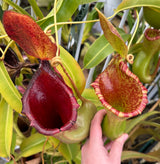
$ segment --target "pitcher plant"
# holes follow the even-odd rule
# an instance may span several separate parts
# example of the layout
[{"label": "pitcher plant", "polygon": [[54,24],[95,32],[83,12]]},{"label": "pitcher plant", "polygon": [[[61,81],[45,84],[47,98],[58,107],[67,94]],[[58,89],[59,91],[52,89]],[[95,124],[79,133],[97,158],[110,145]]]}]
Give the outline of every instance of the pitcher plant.
[{"label": "pitcher plant", "polygon": [[99,75],[95,81],[91,84],[94,88],[97,95],[102,104],[106,108],[107,114],[104,119],[102,125],[103,129],[103,133],[109,138],[113,140],[120,136],[120,135],[124,133],[126,127],[126,123],[128,118],[136,116],[139,114],[141,114],[147,103],[148,102],[147,97],[147,90],[142,84],[137,76],[130,71],[127,65],[127,59],[131,64],[133,61],[132,55],[127,55],[128,50],[124,42],[120,36],[118,32],[114,27],[100,11],[98,11],[101,25],[105,36],[108,41],[119,54],[113,55],[113,57],[106,69]]},{"label": "pitcher plant", "polygon": [[[40,133],[47,135],[56,137],[65,143],[69,143],[80,142],[88,136],[89,128],[91,120],[96,112],[96,108],[94,104],[80,96],[80,93],[73,81],[70,77],[62,63],[61,63],[59,55],[60,52],[55,42],[54,44],[50,39],[32,19],[28,16],[11,11],[6,11],[3,16],[3,23],[6,31],[9,37],[17,42],[18,45],[28,54],[38,59],[40,62],[38,70],[36,71],[28,85],[26,90],[23,96],[22,101],[23,106],[22,113],[26,115],[30,121],[30,125],[34,127]],[[83,102],[80,108],[72,90],[65,82],[59,71],[55,67],[60,64],[64,72],[68,77],[79,98]],[[76,70],[80,72],[82,70]]]}]

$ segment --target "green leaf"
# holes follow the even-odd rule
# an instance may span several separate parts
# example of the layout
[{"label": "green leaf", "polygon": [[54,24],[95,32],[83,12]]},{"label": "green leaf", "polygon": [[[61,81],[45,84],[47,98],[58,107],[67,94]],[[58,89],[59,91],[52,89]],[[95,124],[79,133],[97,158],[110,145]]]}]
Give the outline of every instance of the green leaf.
[{"label": "green leaf", "polygon": [[94,67],[100,63],[110,54],[114,52],[114,50],[110,44],[109,44],[104,35],[101,36],[91,45],[86,54],[84,57],[83,65],[84,65],[83,69],[89,69],[93,67]]},{"label": "green leaf", "polygon": [[13,111],[4,99],[2,98],[0,102],[0,156],[3,157],[10,157],[10,152],[12,140],[13,124]]},{"label": "green leaf", "polygon": [[80,151],[74,160],[75,163],[77,164],[81,164],[81,153]]},{"label": "green leaf", "polygon": [[25,10],[16,4],[12,1],[10,0],[2,0],[7,3],[19,12],[19,13],[27,15],[33,19],[29,13],[25,11]]},{"label": "green leaf", "polygon": [[[104,7],[104,3],[96,3],[94,9],[93,7],[92,11],[89,12],[87,16],[87,20],[93,20],[98,19],[98,14],[95,8],[99,9],[99,10]],[[90,32],[92,28],[95,23],[96,22],[92,22],[90,23],[86,23],[85,26],[83,34],[82,42],[83,44],[85,40],[90,36]]]},{"label": "green leaf", "polygon": [[124,161],[122,160],[133,159],[142,158],[148,161],[153,162],[160,161],[160,151],[150,153],[146,154],[138,152],[132,151],[123,151],[122,154],[121,160]]},{"label": "green leaf", "polygon": [[[85,87],[85,81],[86,83],[85,77],[82,71],[82,70],[77,62],[69,52],[64,49],[64,48],[60,46],[60,56],[62,63],[65,68],[67,72],[70,76],[74,82],[77,88],[80,92],[81,93],[82,93]],[[57,68],[60,73],[63,77],[67,85],[69,85],[70,89],[71,87],[74,92],[74,89],[70,81],[62,69],[61,66],[57,66]],[[76,96],[75,92],[74,93]]]},{"label": "green leaf", "polygon": [[99,17],[101,26],[104,33],[104,35],[115,51],[119,53],[120,54],[122,58],[126,58],[126,57],[128,53],[128,49],[124,41],[121,37],[119,33],[109,20],[107,19],[103,13],[101,13],[97,8],[97,10]]},{"label": "green leaf", "polygon": [[153,112],[150,112],[140,115],[137,117],[127,121],[126,128],[125,132],[128,133],[133,129],[131,128],[133,128],[138,124],[140,123],[148,117],[156,114],[160,114],[160,112],[156,111],[151,111]]},{"label": "green leaf", "polygon": [[33,134],[29,137],[24,139],[20,146],[21,153],[18,157],[18,159],[21,157],[27,157],[43,151],[44,143],[45,145],[45,150],[50,148],[53,146],[47,141],[46,145],[45,143],[47,138],[43,135],[38,133],[35,133]]},{"label": "green leaf", "polygon": [[141,43],[137,43],[139,44],[135,44],[131,47],[130,48],[128,53],[131,54],[135,54],[141,51],[143,47],[143,44]]},{"label": "green leaf", "polygon": [[63,155],[64,158],[70,162],[75,159],[78,154],[80,151],[80,145],[78,144],[66,144],[61,142],[57,139],[53,137],[50,137],[49,139],[50,143],[55,147],[53,148],[57,148],[59,152]]},{"label": "green leaf", "polygon": [[97,106],[102,106],[102,104],[95,93],[94,89],[88,88],[87,88],[83,91],[82,96],[88,100],[89,100],[95,104]]},{"label": "green leaf", "polygon": [[11,148],[11,152],[10,150],[11,154],[14,154],[15,149],[16,145],[16,137],[17,135],[15,131],[13,129],[12,139]]},{"label": "green leaf", "polygon": [[6,163],[7,164],[14,164],[14,161],[13,160]]},{"label": "green leaf", "polygon": [[[104,35],[101,36],[92,44],[84,57],[84,62],[83,60],[84,67],[85,69],[89,69],[97,65],[103,61],[108,55],[114,52],[114,50],[110,44],[106,39]],[[130,35],[125,33],[122,29],[117,29],[124,41],[128,40],[130,36]]]},{"label": "green leaf", "polygon": [[19,113],[21,112],[22,108],[21,96],[11,80],[9,75],[4,65],[3,61],[0,61],[0,92],[4,98],[11,107],[13,109]]},{"label": "green leaf", "polygon": [[28,1],[32,7],[34,11],[34,12],[39,19],[42,19],[44,17],[43,14],[37,4],[36,0],[28,0]]},{"label": "green leaf", "polygon": [[80,4],[85,4],[95,2],[99,0],[80,0]]},{"label": "green leaf", "polygon": [[116,8],[114,15],[115,15],[119,12],[127,9],[131,9],[132,8],[145,6],[154,7],[160,8],[160,1],[158,0],[140,0],[136,1],[132,0],[123,0],[120,5]]},{"label": "green leaf", "polygon": [[148,121],[142,121],[141,125],[142,124],[146,126],[147,125],[148,126],[152,126],[160,129],[160,124],[155,122],[150,121],[146,120]]},{"label": "green leaf", "polygon": [[[65,22],[69,20],[78,7],[79,5],[79,0],[64,0],[59,8],[59,9],[56,14],[57,20],[57,22]],[[43,30],[48,26],[52,24],[54,24],[54,14],[53,9],[46,17],[38,21],[37,22]],[[54,33],[54,26],[52,29],[52,33]],[[59,25],[57,28],[59,29],[62,25]]]}]

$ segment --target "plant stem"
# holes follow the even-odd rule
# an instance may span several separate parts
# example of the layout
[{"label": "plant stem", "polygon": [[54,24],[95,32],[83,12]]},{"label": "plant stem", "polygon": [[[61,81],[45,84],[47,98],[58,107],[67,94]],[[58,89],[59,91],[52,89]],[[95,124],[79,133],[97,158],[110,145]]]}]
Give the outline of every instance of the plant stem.
[{"label": "plant stem", "polygon": [[5,50],[0,58],[0,60],[4,60],[5,56],[6,53],[11,44],[15,41],[11,40],[5,49]]},{"label": "plant stem", "polygon": [[47,143],[49,139],[49,135],[43,145],[43,149],[41,154],[42,164],[46,164],[45,163],[43,155],[45,150],[46,143]]},{"label": "plant stem", "polygon": [[139,24],[139,18],[138,11],[136,9],[137,18],[137,22],[136,27],[132,36],[128,45],[128,49],[129,49],[134,38],[138,28]]},{"label": "plant stem", "polygon": [[63,70],[65,74],[66,74],[70,81],[78,97],[81,101],[84,101],[85,100],[81,95],[75,84],[70,76],[61,62],[59,63]]},{"label": "plant stem", "polygon": [[55,24],[55,23],[48,26],[46,28],[44,31],[45,33],[51,28],[57,25],[61,25],[70,24],[76,24],[89,23],[97,22],[100,20],[98,19],[94,20],[83,21],[79,21],[71,22],[73,21],[69,22],[59,22]]},{"label": "plant stem", "polygon": [[57,59],[56,57],[52,59],[54,60],[51,61],[51,65],[54,67],[56,67],[58,63],[61,67],[62,67],[63,71],[67,76],[71,83],[79,99],[83,102],[85,101],[85,98],[82,97],[74,82],[66,70],[61,61],[59,57]]},{"label": "plant stem", "polygon": [[57,0],[55,0],[54,5],[54,19],[55,29],[56,41],[57,49],[56,56],[59,56],[59,52],[58,54],[59,50],[59,44],[58,37],[57,24],[56,10],[57,2]]},{"label": "plant stem", "polygon": [[6,35],[4,35],[0,36],[0,39],[2,39],[6,37],[8,37],[7,33]]}]

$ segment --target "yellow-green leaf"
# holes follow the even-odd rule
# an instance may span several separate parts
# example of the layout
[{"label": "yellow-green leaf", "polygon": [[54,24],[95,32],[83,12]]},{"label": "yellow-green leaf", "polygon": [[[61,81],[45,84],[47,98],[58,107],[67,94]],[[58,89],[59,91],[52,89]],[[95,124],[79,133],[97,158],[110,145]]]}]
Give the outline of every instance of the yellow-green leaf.
[{"label": "yellow-green leaf", "polygon": [[22,157],[26,157],[30,156],[39,152],[42,152],[43,150],[44,143],[45,144],[45,150],[51,148],[52,146],[48,141],[46,144],[45,143],[47,138],[43,135],[38,133],[34,133],[36,134],[33,134],[29,137],[23,140],[22,144],[20,146],[21,153],[19,157],[18,158]]},{"label": "yellow-green leaf", "polygon": [[31,15],[21,7],[19,6],[11,0],[2,0],[11,6],[20,13],[27,15],[30,17],[31,17]]},{"label": "yellow-green leaf", "polygon": [[[62,47],[60,47],[60,55],[63,66],[64,66],[68,73],[71,77],[77,87],[80,92],[81,93],[82,93],[85,87],[85,83],[86,81],[83,73],[82,70],[76,60],[70,55],[68,51],[67,51]],[[74,90],[71,83],[70,82],[70,81],[66,75],[63,71],[61,67],[62,66],[58,66],[57,68],[60,73],[63,77],[67,85],[69,85],[69,87],[71,87],[73,91],[74,91]]]},{"label": "yellow-green leaf", "polygon": [[126,58],[126,57],[128,53],[128,49],[124,41],[117,30],[112,24],[104,15],[105,14],[101,13],[97,8],[97,11],[99,15],[100,23],[104,33],[105,38],[106,38],[113,48],[114,50],[120,54],[122,58]]},{"label": "yellow-green leaf", "polygon": [[129,9],[132,8],[146,6],[160,8],[160,1],[158,0],[140,0],[136,1],[132,0],[123,0],[120,5],[116,8],[114,15],[123,10]]},{"label": "yellow-green leaf", "polygon": [[[114,50],[107,40],[106,39],[104,35],[101,35],[89,48],[86,54],[85,53],[83,64],[84,64],[84,68],[87,69],[97,66],[100,63],[109,55],[114,52]],[[122,29],[117,29],[117,30],[120,34],[124,41],[127,41],[130,37],[130,35],[125,33]]]},{"label": "yellow-green leaf", "polygon": [[[65,22],[69,20],[72,16],[78,7],[80,3],[79,0],[63,0],[63,1],[58,8],[56,15],[57,19],[57,22]],[[42,19],[37,21],[37,22],[43,30],[48,26],[54,23],[54,14],[53,10],[51,10],[49,14],[45,17]],[[62,25],[58,25],[58,30],[61,26],[62,28]],[[52,31],[54,34],[54,28],[53,26]]]},{"label": "yellow-green leaf", "polygon": [[78,144],[66,144],[61,142],[57,139],[53,137],[50,137],[49,140],[52,145],[56,148],[57,148],[59,152],[63,155],[64,158],[70,162],[75,159],[78,154],[80,151],[80,145]]},{"label": "yellow-green leaf", "polygon": [[0,61],[0,93],[7,102],[11,107],[13,109],[19,113],[21,112],[22,108],[21,96],[20,94],[14,85],[4,65],[3,61]]},{"label": "yellow-green leaf", "polygon": [[88,88],[87,88],[83,91],[82,95],[83,97],[92,102],[97,106],[102,106],[102,104],[95,93],[94,89]]},{"label": "yellow-green leaf", "polygon": [[155,152],[153,153],[154,152],[147,154],[146,154],[134,151],[123,151],[122,154],[122,159],[121,157],[122,161],[124,160],[131,159],[135,159],[142,158],[148,161],[153,162],[160,161],[160,154],[159,156],[160,151]]},{"label": "yellow-green leaf", "polygon": [[127,121],[126,128],[125,132],[128,133],[133,129],[131,128],[133,128],[138,124],[139,124],[148,117],[153,115],[158,114],[160,113],[159,111],[151,111],[153,112],[149,112],[139,116],[139,117],[134,118]]},{"label": "yellow-green leaf", "polygon": [[3,157],[9,157],[10,155],[11,144],[12,140],[13,124],[13,111],[4,99],[2,98],[0,102],[0,156]]}]

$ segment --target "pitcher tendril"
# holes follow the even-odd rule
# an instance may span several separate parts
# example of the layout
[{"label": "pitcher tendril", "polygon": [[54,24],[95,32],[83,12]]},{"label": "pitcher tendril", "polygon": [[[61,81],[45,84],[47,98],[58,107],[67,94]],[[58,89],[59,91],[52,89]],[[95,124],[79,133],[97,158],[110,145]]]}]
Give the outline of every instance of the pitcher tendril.
[{"label": "pitcher tendril", "polygon": [[[70,25],[74,24],[78,24],[89,23],[99,22],[99,19],[94,20],[82,21],[77,21],[71,22],[73,21],[69,22],[57,22],[56,25],[65,25],[72,24]],[[44,31],[45,33],[49,30],[51,29],[49,28],[55,27],[55,23],[53,24],[52,24],[46,27]]]},{"label": "pitcher tendril", "polygon": [[0,50],[2,52],[3,52],[1,58],[0,56],[0,60],[4,60],[5,56],[6,53],[8,49],[14,41],[12,39],[8,44],[4,51],[3,51]]},{"label": "pitcher tendril", "polygon": [[56,56],[59,56],[59,47],[58,34],[57,25],[57,21],[56,12],[57,0],[55,0],[54,5],[54,15],[55,29],[56,41],[57,49]]},{"label": "pitcher tendril", "polygon": [[0,36],[0,40],[1,39],[8,37],[7,33],[6,35],[4,35]]},{"label": "pitcher tendril", "polygon": [[66,74],[72,85],[78,97],[82,102],[84,99],[81,95],[75,84],[70,76],[63,65],[61,61],[60,57],[54,57],[51,61],[52,68],[53,67],[55,67],[59,64],[63,70],[65,74]]},{"label": "pitcher tendril", "polygon": [[128,49],[129,49],[133,40],[138,29],[139,23],[139,15],[137,10],[135,10],[136,12],[137,18],[137,22],[136,27],[134,31],[134,33],[133,33],[128,45]]}]

